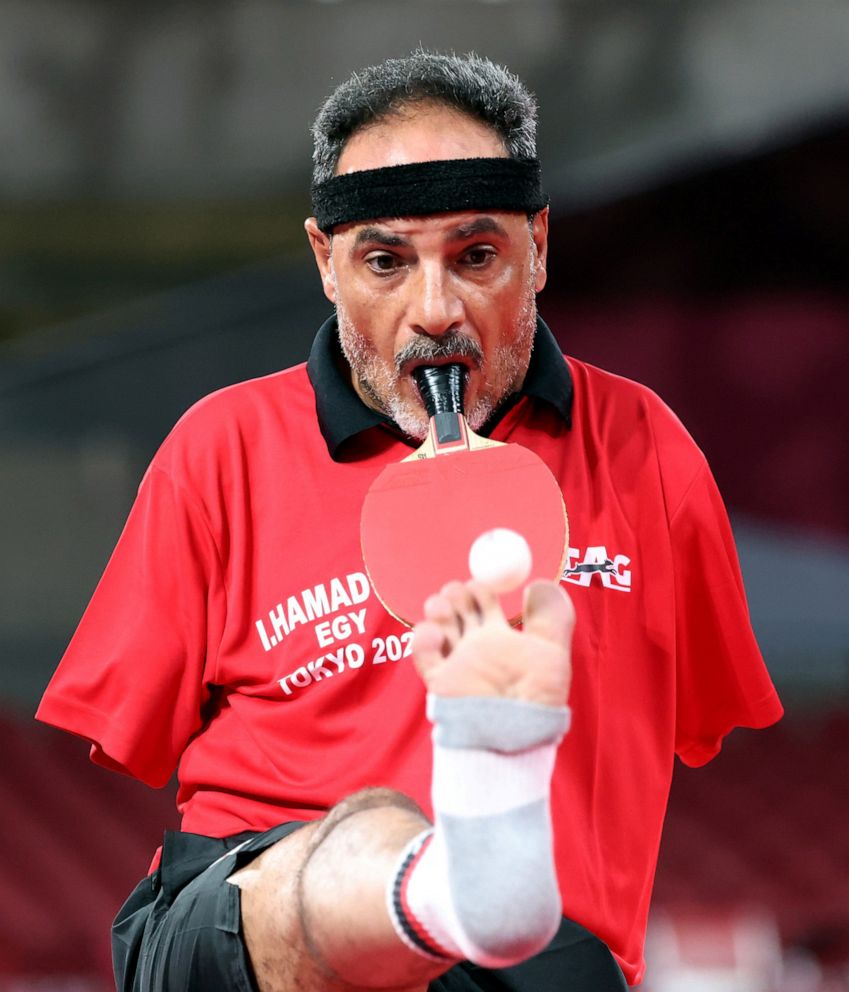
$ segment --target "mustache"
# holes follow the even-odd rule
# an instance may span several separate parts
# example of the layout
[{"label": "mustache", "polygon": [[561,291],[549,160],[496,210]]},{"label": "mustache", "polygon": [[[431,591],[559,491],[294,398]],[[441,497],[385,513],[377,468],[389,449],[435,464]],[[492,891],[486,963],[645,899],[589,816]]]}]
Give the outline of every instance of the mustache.
[{"label": "mustache", "polygon": [[395,364],[396,372],[400,373],[403,367],[411,362],[423,362],[456,358],[469,359],[475,368],[480,368],[484,360],[483,350],[478,343],[459,332],[449,332],[437,339],[423,336],[411,341],[395,355]]}]

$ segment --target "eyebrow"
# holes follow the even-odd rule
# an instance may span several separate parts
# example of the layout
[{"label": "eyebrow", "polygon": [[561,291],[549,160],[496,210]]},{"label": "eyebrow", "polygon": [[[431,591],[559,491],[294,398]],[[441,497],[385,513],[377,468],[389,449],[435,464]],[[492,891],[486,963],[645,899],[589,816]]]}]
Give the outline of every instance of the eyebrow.
[{"label": "eyebrow", "polygon": [[379,243],[391,247],[405,247],[409,246],[409,242],[405,239],[397,235],[388,232],[376,226],[368,226],[359,230],[356,235],[353,248],[357,248],[368,243]]},{"label": "eyebrow", "polygon": [[[468,240],[480,234],[492,233],[502,237],[507,237],[507,232],[494,218],[487,216],[482,216],[458,227],[447,236],[447,242],[458,242]],[[377,243],[390,247],[409,247],[410,243],[407,239],[374,225],[369,225],[359,230],[356,235],[353,247],[358,248],[365,244]]]},{"label": "eyebrow", "polygon": [[467,240],[480,234],[491,233],[504,237],[507,237],[507,232],[494,218],[487,216],[483,216],[474,220],[455,229],[449,236],[448,241],[460,241]]}]

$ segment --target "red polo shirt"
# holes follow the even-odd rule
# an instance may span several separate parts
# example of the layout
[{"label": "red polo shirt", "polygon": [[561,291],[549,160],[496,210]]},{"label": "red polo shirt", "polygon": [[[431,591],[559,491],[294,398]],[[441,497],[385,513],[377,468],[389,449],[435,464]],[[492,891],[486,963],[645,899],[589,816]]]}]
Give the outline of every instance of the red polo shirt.
[{"label": "red polo shirt", "polygon": [[[428,810],[431,752],[422,685],[410,661],[410,632],[386,614],[367,582],[359,545],[359,514],[367,487],[383,467],[410,453],[402,438],[379,424],[352,438],[341,461],[332,458],[316,416],[316,397],[303,365],[223,390],[201,401],[184,416],[152,461],[116,550],[38,711],[38,718],[90,739],[94,761],[162,787],[177,768],[183,830],[217,836],[318,816],[345,795],[371,784],[401,789]],[[643,938],[674,753],[693,766],[709,761],[733,726],[766,727],[783,713],[750,629],[743,588],[726,514],[703,456],[674,415],[646,388],[569,359],[573,390],[572,427],[555,407],[526,395],[501,419],[491,436],[535,449],[560,481],[570,520],[570,551],[564,581],[577,609],[571,731],[560,748],[551,794],[564,913],[606,941],[632,984],[641,979]]]}]

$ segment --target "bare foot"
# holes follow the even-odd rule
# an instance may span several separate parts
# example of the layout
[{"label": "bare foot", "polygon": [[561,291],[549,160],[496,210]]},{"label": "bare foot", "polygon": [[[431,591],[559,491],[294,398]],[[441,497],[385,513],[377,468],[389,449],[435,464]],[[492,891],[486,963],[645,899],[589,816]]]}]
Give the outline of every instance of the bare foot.
[{"label": "bare foot", "polygon": [[480,582],[450,582],[424,604],[425,619],[414,628],[413,655],[416,666],[429,692],[443,696],[496,696],[523,700],[549,706],[562,706],[567,703],[571,679],[571,641],[574,622],[574,608],[564,590],[556,583],[540,581],[530,584],[524,596],[524,630],[516,630],[508,624],[492,591]]}]

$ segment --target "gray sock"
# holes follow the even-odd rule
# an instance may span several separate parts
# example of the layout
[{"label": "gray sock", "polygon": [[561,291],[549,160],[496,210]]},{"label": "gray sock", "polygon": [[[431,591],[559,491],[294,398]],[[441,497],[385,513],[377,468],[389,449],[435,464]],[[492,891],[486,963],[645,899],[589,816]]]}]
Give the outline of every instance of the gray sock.
[{"label": "gray sock", "polygon": [[436,823],[431,835],[415,838],[415,857],[406,852],[406,867],[395,877],[393,918],[400,936],[422,953],[438,956],[463,957],[489,967],[502,967],[524,959],[543,948],[555,933],[561,917],[561,904],[553,857],[549,802],[550,779],[558,744],[569,725],[569,708],[555,708],[500,698],[450,698],[433,696],[428,699],[428,714],[434,722],[434,759],[433,798]]}]

